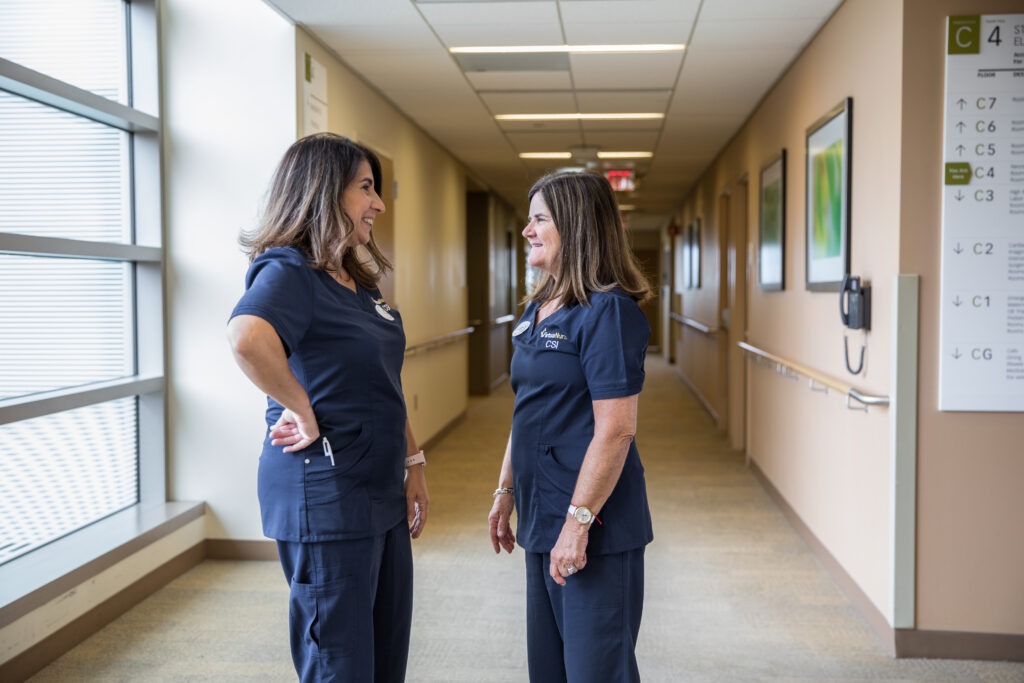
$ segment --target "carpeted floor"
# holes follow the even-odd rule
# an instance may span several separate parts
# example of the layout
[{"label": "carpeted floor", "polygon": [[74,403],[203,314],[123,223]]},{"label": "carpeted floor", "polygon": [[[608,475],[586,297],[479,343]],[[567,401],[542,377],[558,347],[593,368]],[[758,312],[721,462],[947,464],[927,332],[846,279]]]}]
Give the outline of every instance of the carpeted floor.
[{"label": "carpeted floor", "polygon": [[[694,683],[855,683],[864,682],[1023,683],[1024,664],[935,660],[893,660],[883,653],[871,632],[748,471],[742,455],[731,451],[699,404],[661,359],[651,359],[641,404],[638,439],[652,501],[656,539],[648,549],[645,613],[637,652],[643,681]],[[428,454],[432,510],[425,536],[415,543],[416,597],[408,682],[526,682],[522,554],[494,556],[488,541],[486,520],[509,427],[512,392],[505,386],[492,397],[471,400],[468,417]],[[294,681],[287,644],[287,589],[277,563],[208,561],[180,577],[32,678],[33,683],[65,682]]]}]

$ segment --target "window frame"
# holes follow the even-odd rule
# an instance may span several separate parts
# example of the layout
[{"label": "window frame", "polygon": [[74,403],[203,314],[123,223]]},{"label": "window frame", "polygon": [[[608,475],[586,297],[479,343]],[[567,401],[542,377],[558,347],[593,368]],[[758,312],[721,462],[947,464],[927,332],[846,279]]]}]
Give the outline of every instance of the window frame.
[{"label": "window frame", "polygon": [[158,11],[156,0],[121,0],[127,16],[127,69],[129,105],[124,105],[0,57],[0,89],[130,133],[130,171],[126,192],[133,238],[129,244],[34,236],[0,232],[0,253],[129,262],[134,269],[135,343],[136,374],[111,380],[0,400],[0,425],[128,397],[138,398],[138,503],[0,565],[0,609],[7,606],[146,533],[164,518],[153,510],[167,507],[166,454],[165,310],[161,120],[150,112],[159,112],[159,68]]}]

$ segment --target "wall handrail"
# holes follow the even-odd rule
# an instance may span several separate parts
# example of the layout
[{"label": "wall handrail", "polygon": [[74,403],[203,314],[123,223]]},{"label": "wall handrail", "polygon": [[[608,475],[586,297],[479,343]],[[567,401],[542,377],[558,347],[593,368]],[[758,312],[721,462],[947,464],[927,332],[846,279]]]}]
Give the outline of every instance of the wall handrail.
[{"label": "wall handrail", "polygon": [[713,335],[719,333],[719,328],[709,326],[694,319],[674,312],[670,312],[670,318],[686,326],[690,327],[707,335]]},{"label": "wall handrail", "polygon": [[736,344],[743,350],[758,359],[772,363],[782,372],[791,376],[801,375],[808,378],[810,390],[822,391],[814,386],[815,384],[826,387],[825,391],[830,388],[848,397],[847,403],[849,408],[849,398],[855,400],[866,407],[872,405],[888,406],[890,402],[890,396],[867,394],[846,383],[791,360],[786,359],[745,342],[741,341]]},{"label": "wall handrail", "polygon": [[451,343],[460,337],[468,335],[475,331],[475,327],[469,326],[464,328],[450,332],[407,346],[405,351],[405,355],[414,355],[425,350],[435,347]]},{"label": "wall handrail", "polygon": [[506,315],[500,316],[491,321],[491,326],[498,326],[510,323],[515,321],[516,317],[514,314],[508,314]]}]

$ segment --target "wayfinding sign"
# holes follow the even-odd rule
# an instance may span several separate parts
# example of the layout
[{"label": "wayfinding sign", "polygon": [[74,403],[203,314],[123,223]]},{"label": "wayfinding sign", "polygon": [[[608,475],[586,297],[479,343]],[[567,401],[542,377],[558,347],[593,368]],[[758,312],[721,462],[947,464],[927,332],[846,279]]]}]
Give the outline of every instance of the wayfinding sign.
[{"label": "wayfinding sign", "polygon": [[940,378],[939,409],[955,411],[1024,411],[1024,14],[948,16],[945,95],[943,196],[942,217]]}]

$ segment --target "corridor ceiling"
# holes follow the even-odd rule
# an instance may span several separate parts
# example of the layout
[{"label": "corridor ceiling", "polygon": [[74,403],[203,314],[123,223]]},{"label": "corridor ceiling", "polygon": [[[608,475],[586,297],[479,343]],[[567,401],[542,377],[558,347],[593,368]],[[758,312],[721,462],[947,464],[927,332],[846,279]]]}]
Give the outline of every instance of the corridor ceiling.
[{"label": "corridor ceiling", "polygon": [[[519,153],[575,151],[603,168],[636,168],[636,191],[619,193],[620,204],[636,207],[625,215],[632,230],[663,227],[690,187],[742,125],[765,94],[834,11],[842,0],[267,0],[270,4],[312,35],[464,164],[476,182],[497,192],[525,215],[527,189],[543,172],[575,162],[521,159]],[[683,51],[638,53],[451,54],[451,47],[495,46],[645,44],[685,44]],[[571,120],[537,121],[496,120],[495,115],[551,113],[621,113],[625,112],[660,113],[665,117],[645,120]],[[595,152],[650,151],[649,159],[592,161]]]}]

